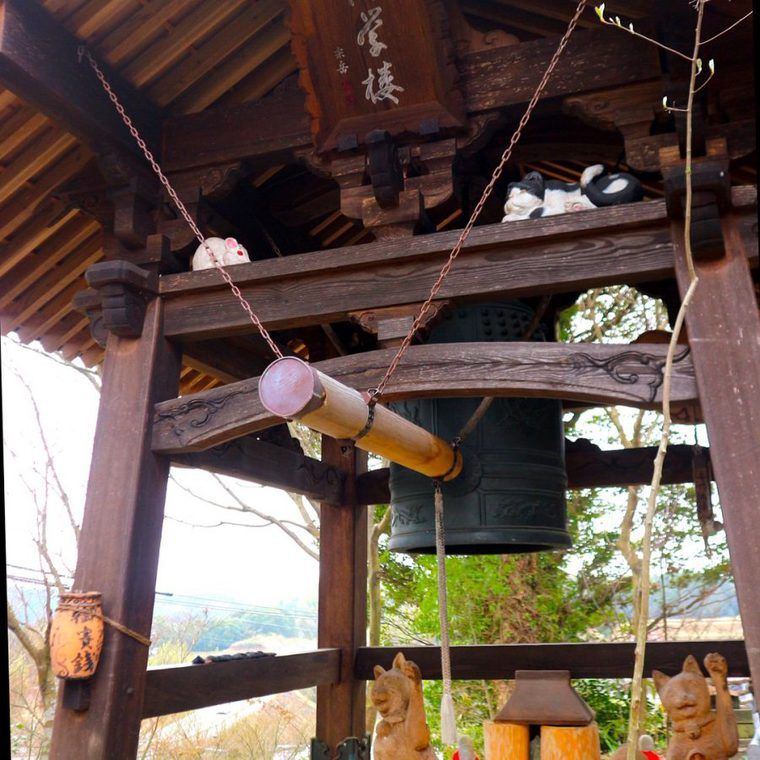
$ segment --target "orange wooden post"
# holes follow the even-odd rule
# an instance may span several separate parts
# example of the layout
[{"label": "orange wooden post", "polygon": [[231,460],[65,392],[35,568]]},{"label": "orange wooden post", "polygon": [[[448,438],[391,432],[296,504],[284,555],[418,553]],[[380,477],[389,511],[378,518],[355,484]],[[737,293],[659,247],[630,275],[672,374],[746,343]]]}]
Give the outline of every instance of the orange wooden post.
[{"label": "orange wooden post", "polygon": [[570,727],[542,726],[540,740],[541,751],[540,756],[541,760],[599,760],[601,756],[598,725],[594,722],[586,726]]},{"label": "orange wooden post", "polygon": [[484,724],[485,760],[529,760],[529,726],[520,724],[500,721],[486,721]]},{"label": "orange wooden post", "polygon": [[277,360],[268,366],[259,380],[259,395],[262,403],[268,411],[286,419],[297,419],[312,429],[336,439],[353,439],[357,447],[383,457],[425,475],[443,480],[451,480],[460,473],[462,466],[461,452],[456,451],[445,441],[379,404],[371,412],[366,396],[322,373],[295,357],[286,357]]}]

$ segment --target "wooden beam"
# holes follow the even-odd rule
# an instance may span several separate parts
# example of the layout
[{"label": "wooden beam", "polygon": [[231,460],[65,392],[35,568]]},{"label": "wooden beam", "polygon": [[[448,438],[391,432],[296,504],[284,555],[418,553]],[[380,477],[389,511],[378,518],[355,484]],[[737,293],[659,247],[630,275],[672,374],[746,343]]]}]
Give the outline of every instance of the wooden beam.
[{"label": "wooden beam", "polygon": [[[607,405],[620,404],[654,409],[661,401],[662,372],[667,346],[660,344],[531,344],[510,342],[421,345],[411,347],[383,395],[385,401],[419,397],[469,397],[485,395],[564,398]],[[162,453],[176,453],[204,449],[279,423],[280,418],[266,411],[258,398],[258,377],[195,394],[192,399],[180,398],[158,404],[155,411],[153,449]],[[357,390],[375,387],[395,354],[394,348],[340,357],[315,364],[315,368]],[[698,395],[687,348],[679,352],[674,368],[671,400],[675,404],[693,404]]]},{"label": "wooden beam", "polygon": [[[475,227],[438,296],[442,299],[518,298],[548,293],[572,292],[598,286],[664,279],[673,276],[673,247],[664,202],[660,200],[545,218]],[[460,231],[456,230],[403,239],[404,245],[388,241],[236,265],[229,272],[268,329],[282,329],[348,319],[352,312],[424,301]],[[161,293],[166,302],[166,334],[187,341],[251,331],[250,321],[216,271],[208,270],[161,277]],[[742,237],[752,262],[757,260],[756,216],[750,211],[741,216]],[[755,188],[737,190],[736,195],[755,193]]]},{"label": "wooden beam", "polygon": [[[100,406],[73,589],[101,591],[105,615],[145,637],[150,636],[169,461],[150,451],[151,413],[155,402],[177,393],[181,356],[176,346],[165,340],[162,331],[162,303],[157,297],[148,304],[141,338],[125,338],[109,335]],[[95,760],[126,760],[136,757],[149,647],[107,625],[102,656],[96,673],[85,687],[69,681],[61,684],[55,717],[50,757],[54,760],[77,757]],[[79,712],[70,708],[71,699],[84,688],[91,692],[89,709]]]},{"label": "wooden beam", "polygon": [[[723,258],[712,261],[696,261],[695,266],[699,282],[686,315],[686,322],[694,355],[694,364],[704,417],[712,450],[712,464],[717,484],[753,682],[760,685],[760,535],[758,528],[758,495],[760,491],[760,447],[757,440],[760,427],[760,315],[737,214],[730,212],[721,221],[725,250]],[[674,221],[678,283],[682,293],[687,289],[689,279],[682,247],[683,223]]]},{"label": "wooden beam", "polygon": [[367,567],[368,507],[356,503],[355,481],[358,474],[366,471],[367,456],[348,441],[340,441],[322,436],[322,458],[325,465],[337,468],[345,474],[344,498],[341,505],[322,504],[320,511],[320,552],[318,622],[318,644],[319,648],[338,647],[341,654],[339,681],[317,687],[316,736],[334,752],[341,741],[350,736],[363,736],[366,730],[365,697],[365,684],[355,677],[354,664],[357,649],[366,644]]},{"label": "wooden beam", "polygon": [[[34,0],[3,0],[0,10],[0,81],[25,101],[95,148],[102,147],[104,143],[116,143],[130,152],[138,153],[137,146],[104,92],[89,65],[78,62],[77,50],[81,42]],[[133,121],[154,152],[160,148],[161,112],[122,78],[102,63],[103,70]]]},{"label": "wooden beam", "polygon": [[253,659],[244,659],[200,665],[188,665],[151,668],[147,671],[142,717],[147,718],[185,711],[338,682],[340,670],[340,649],[332,648],[310,652]]},{"label": "wooden beam", "polygon": [[[633,670],[635,643],[540,643],[501,645],[451,646],[452,677],[458,680],[513,679],[515,670],[570,670],[572,678],[630,678]],[[719,652],[727,658],[730,677],[749,676],[747,654],[742,640],[701,640],[693,641],[647,642],[645,665],[645,674],[649,675],[654,668],[673,675],[680,672],[685,658],[691,654],[700,662],[709,652]],[[400,646],[396,647],[363,647],[358,650],[355,665],[355,678],[373,680],[372,668],[377,664],[389,669],[396,653],[400,651],[420,667],[423,679],[436,680],[441,678],[440,648],[433,646]]]},{"label": "wooden beam", "polygon": [[[266,162],[291,159],[295,150],[312,145],[304,94],[294,86],[256,102],[217,112],[213,110],[169,119],[164,128],[165,164],[172,171],[242,159]],[[544,97],[553,98],[606,87],[612,87],[658,77],[659,69],[656,51],[641,44],[636,40],[607,29],[597,29],[592,31],[576,30],[560,65],[550,81]],[[559,37],[553,37],[465,55],[460,66],[461,81],[469,114],[527,104],[557,47]]]},{"label": "wooden beam", "polygon": [[[651,482],[653,463],[658,447],[647,447],[627,449],[601,450],[586,441],[582,443],[566,440],[565,447],[566,453],[565,460],[568,479],[568,489],[619,487],[631,485],[647,485]],[[668,447],[663,469],[662,484],[693,483],[692,462],[692,446],[676,443]],[[362,474],[357,481],[357,498],[361,503],[374,504],[387,504],[390,500],[390,492],[388,483],[389,471],[386,467]]]},{"label": "wooden beam", "polygon": [[200,452],[173,455],[171,463],[176,466],[199,468],[304,495],[314,500],[339,505],[343,494],[343,474],[334,467],[280,446],[248,436]]}]

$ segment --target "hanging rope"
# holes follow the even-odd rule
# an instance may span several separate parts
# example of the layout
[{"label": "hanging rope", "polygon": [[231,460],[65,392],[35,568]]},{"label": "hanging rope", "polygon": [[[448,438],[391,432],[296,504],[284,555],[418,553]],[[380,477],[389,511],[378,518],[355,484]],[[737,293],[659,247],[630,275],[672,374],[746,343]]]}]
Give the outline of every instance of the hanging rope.
[{"label": "hanging rope", "polygon": [[368,403],[375,404],[380,398],[416,334],[422,325],[426,316],[477,220],[512,154],[514,148],[521,136],[523,130],[549,81],[587,3],[587,0],[580,0],[573,16],[546,70],[498,163],[487,186],[460,235],[429,294],[381,381],[376,388],[369,389],[370,398]]},{"label": "hanging rope", "polygon": [[435,532],[437,568],[439,619],[441,635],[441,661],[443,692],[441,704],[441,742],[451,745],[457,743],[456,719],[453,701],[451,681],[450,648],[447,600],[447,585],[445,543],[443,519],[443,497],[440,481],[435,480],[434,484],[435,518]]},{"label": "hanging rope", "polygon": [[152,640],[116,621],[100,612],[93,610],[91,606],[87,604],[82,605],[75,602],[59,603],[56,610],[67,610],[84,613],[87,615],[100,619],[123,634],[129,636],[143,645],[149,648]]},{"label": "hanging rope", "polygon": [[110,100],[155,173],[182,216],[189,226],[200,243],[205,249],[214,265],[235,296],[253,324],[259,332],[277,358],[282,358],[283,354],[257,316],[223,265],[218,260],[192,217],[179,197],[130,118],[94,58],[85,46],[78,46],[78,57],[80,62],[86,58]]}]

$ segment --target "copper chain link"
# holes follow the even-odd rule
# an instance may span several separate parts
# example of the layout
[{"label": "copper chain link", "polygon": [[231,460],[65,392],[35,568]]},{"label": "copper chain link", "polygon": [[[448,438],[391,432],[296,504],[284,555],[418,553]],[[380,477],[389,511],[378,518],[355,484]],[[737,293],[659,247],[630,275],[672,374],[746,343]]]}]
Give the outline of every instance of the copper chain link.
[{"label": "copper chain link", "polygon": [[86,58],[96,75],[109,98],[149,163],[170,197],[200,243],[204,246],[214,265],[235,296],[253,324],[278,358],[282,358],[283,354],[255,313],[221,262],[217,259],[191,215],[165,175],[120,102],[94,58],[86,47],[80,46],[78,50],[79,61]]},{"label": "copper chain link", "polygon": [[422,324],[433,302],[441,288],[463,246],[511,156],[512,152],[520,137],[568,42],[588,1],[580,0],[566,31],[559,44],[515,131],[479,201],[462,231],[427,298],[378,386],[369,390],[370,396],[369,404],[376,404]]}]

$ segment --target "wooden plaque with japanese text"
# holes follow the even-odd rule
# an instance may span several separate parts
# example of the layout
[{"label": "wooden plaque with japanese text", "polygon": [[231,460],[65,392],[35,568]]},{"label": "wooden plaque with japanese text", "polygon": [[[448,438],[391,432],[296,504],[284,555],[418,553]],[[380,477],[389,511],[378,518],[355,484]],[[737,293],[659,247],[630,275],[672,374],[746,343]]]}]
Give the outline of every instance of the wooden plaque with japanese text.
[{"label": "wooden plaque with japanese text", "polygon": [[367,133],[374,129],[386,129],[393,135],[404,133],[431,134],[440,129],[464,126],[465,118],[462,96],[457,87],[457,75],[448,28],[448,16],[440,0],[290,0],[293,51],[300,67],[300,83],[307,96],[306,102],[316,149],[320,152],[362,143]]}]

